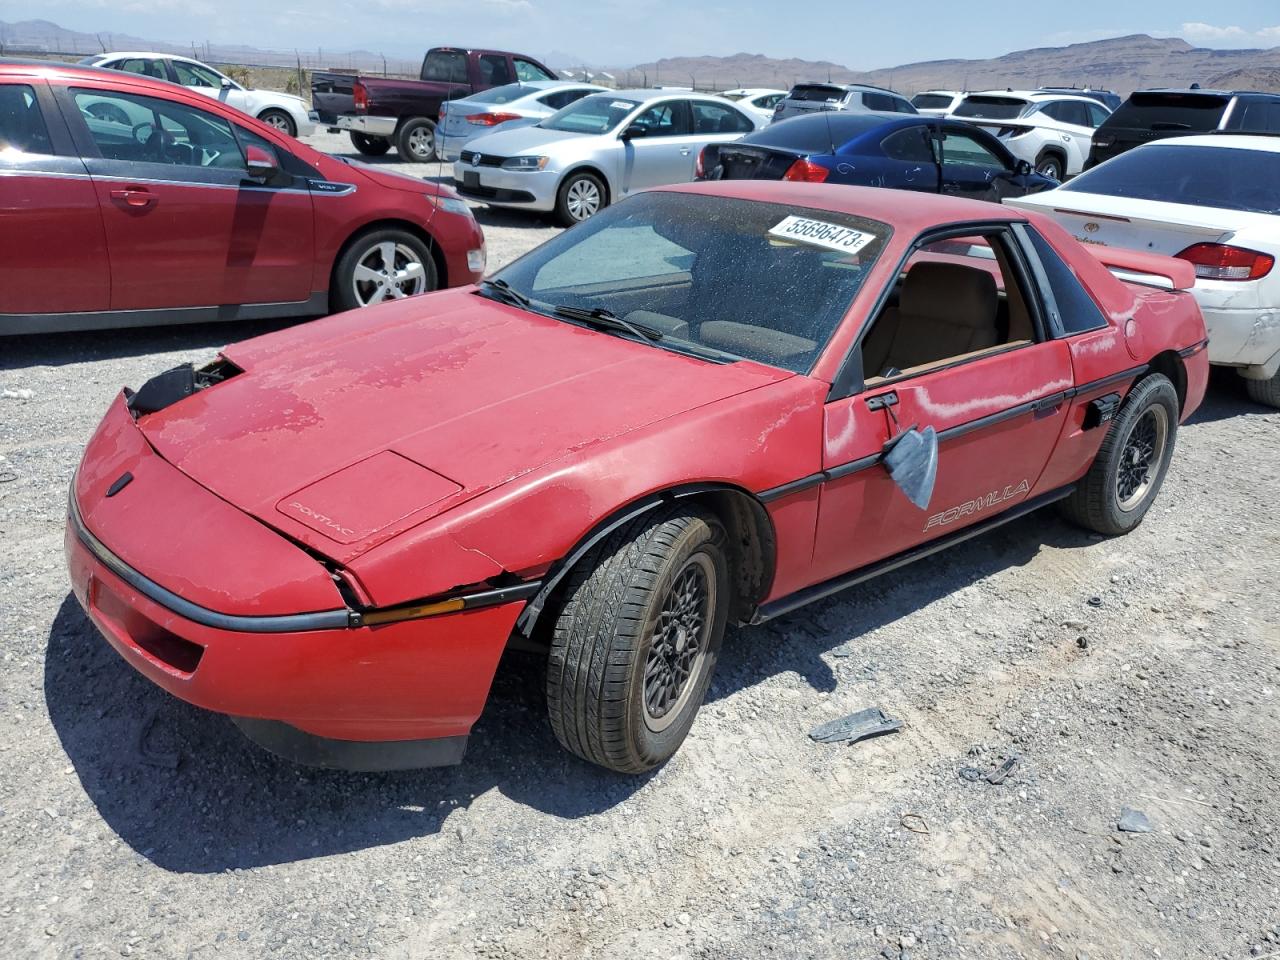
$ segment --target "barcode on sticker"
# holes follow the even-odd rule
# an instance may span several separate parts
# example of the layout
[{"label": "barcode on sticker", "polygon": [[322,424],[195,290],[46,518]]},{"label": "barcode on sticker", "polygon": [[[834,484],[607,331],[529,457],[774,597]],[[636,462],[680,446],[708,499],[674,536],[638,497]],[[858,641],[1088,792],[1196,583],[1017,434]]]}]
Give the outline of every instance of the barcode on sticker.
[{"label": "barcode on sticker", "polygon": [[873,235],[835,224],[796,216],[788,216],[768,231],[770,235],[784,239],[821,246],[846,253],[855,254],[875,239]]}]

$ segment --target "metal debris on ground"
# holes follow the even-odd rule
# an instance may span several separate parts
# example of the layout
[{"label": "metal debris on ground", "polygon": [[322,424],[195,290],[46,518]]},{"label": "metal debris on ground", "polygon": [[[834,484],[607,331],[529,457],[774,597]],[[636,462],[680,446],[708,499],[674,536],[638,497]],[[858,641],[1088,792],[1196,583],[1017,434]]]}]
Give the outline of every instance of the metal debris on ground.
[{"label": "metal debris on ground", "polygon": [[1103,604],[1103,600],[1101,596],[1094,595],[1090,597],[1087,602],[1091,607],[1101,607]]},{"label": "metal debris on ground", "polygon": [[984,781],[993,785],[999,785],[1003,783],[1018,765],[1019,758],[1015,755],[1009,757],[996,767],[988,771],[972,766],[963,767],[958,771],[960,778],[969,782],[977,782]]},{"label": "metal debris on ground", "polygon": [[1128,807],[1123,807],[1117,825],[1117,829],[1123,832],[1138,833],[1150,833],[1154,829],[1150,820],[1144,812]]},{"label": "metal debris on ground", "polygon": [[811,739],[819,743],[854,742],[867,738],[898,731],[902,726],[902,721],[890,718],[878,707],[871,707],[821,725],[808,732]]},{"label": "metal debris on ground", "polygon": [[914,813],[905,813],[900,818],[900,825],[910,832],[927,835],[931,833],[927,823],[921,815]]}]

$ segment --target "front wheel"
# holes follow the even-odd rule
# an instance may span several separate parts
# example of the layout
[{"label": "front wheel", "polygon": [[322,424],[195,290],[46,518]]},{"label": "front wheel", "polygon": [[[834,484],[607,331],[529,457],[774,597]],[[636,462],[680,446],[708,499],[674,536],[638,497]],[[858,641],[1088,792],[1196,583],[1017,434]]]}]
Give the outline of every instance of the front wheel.
[{"label": "front wheel", "polygon": [[436,269],[427,245],[416,236],[404,230],[390,228],[372,231],[358,238],[343,254],[335,267],[330,294],[331,309],[335,312],[399,299],[433,290],[437,287]]},{"label": "front wheel", "polygon": [[408,121],[402,126],[397,136],[397,150],[402,160],[409,162],[427,163],[436,160],[435,125],[425,118],[417,118]]},{"label": "front wheel", "polygon": [[285,111],[277,109],[269,109],[258,115],[261,121],[292,137],[296,137],[297,129],[295,122],[291,116]]},{"label": "front wheel", "polygon": [[1179,416],[1179,401],[1172,383],[1162,374],[1149,374],[1134,387],[1113,420],[1091,467],[1071,495],[1062,502],[1063,513],[1075,524],[1105,535],[1126,534],[1139,524],[1154,501],[1166,474],[1173,452]]},{"label": "front wheel", "polygon": [[588,219],[607,205],[606,189],[602,181],[593,174],[582,172],[570,175],[561,185],[557,195],[556,212],[557,218],[561,224],[567,227]]},{"label": "front wheel", "polygon": [[1251,399],[1256,402],[1276,408],[1280,408],[1280,372],[1270,378],[1261,380],[1244,378],[1246,390]]},{"label": "front wheel", "polygon": [[391,145],[390,141],[383,137],[376,137],[352,131],[350,135],[351,142],[358,152],[366,156],[382,156],[389,152]]},{"label": "front wheel", "polygon": [[1040,174],[1061,182],[1065,171],[1065,166],[1061,158],[1055,154],[1042,154],[1037,160],[1035,167],[1036,172]]},{"label": "front wheel", "polygon": [[552,637],[547,676],[547,701],[552,729],[562,745],[582,758],[617,772],[640,773],[662,764],[672,756],[688,734],[709,685],[726,625],[730,585],[725,529],[714,516],[700,511],[671,507],[642,515],[608,536],[588,553],[569,576]]}]

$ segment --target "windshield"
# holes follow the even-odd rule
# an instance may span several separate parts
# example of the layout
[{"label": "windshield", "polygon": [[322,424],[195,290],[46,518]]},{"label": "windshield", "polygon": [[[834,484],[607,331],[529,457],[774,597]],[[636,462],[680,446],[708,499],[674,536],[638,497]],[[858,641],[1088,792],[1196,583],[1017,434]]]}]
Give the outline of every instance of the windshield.
[{"label": "windshield", "polygon": [[954,98],[950,95],[921,93],[912,98],[912,104],[919,109],[949,109]]},{"label": "windshield", "polygon": [[970,96],[965,98],[955,110],[952,116],[986,119],[1016,119],[1029,105],[1027,101],[1018,98],[997,96]]},{"label": "windshield", "polygon": [[588,96],[562,109],[538,124],[541,128],[559,131],[592,134],[603,134],[615,128],[639,105],[640,101],[605,94]]},{"label": "windshield", "polygon": [[540,92],[538,88],[518,83],[514,83],[497,87],[471,95],[466,98],[469,103],[494,104],[505,104],[530,95]]},{"label": "windshield", "polygon": [[843,318],[892,232],[881,222],[823,210],[688,193],[649,192],[613,205],[570,231],[566,231],[498,273],[495,277],[530,299],[529,309],[552,315],[558,306],[584,311],[599,310],[663,334],[654,346],[721,360],[749,359],[796,372],[808,371]]},{"label": "windshield", "polygon": [[1168,130],[1195,132],[1207,132],[1215,129],[1230,100],[1225,96],[1197,93],[1140,93],[1134,94],[1112,114],[1106,124],[1107,129]]},{"label": "windshield", "polygon": [[1136,199],[1199,205],[1213,208],[1271,214],[1280,213],[1280,153],[1258,150],[1204,146],[1153,144],[1124,153],[1076,178],[1059,189],[1068,192],[1081,192]]}]

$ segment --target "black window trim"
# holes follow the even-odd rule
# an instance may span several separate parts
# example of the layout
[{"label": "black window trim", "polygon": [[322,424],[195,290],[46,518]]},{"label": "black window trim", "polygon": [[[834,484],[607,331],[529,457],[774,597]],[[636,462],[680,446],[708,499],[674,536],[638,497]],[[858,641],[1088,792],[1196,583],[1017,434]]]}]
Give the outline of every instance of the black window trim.
[{"label": "black window trim", "polygon": [[[1036,235],[1056,254],[1056,249],[1049,239],[1028,222],[1016,222],[1014,229],[1026,261],[1039,287],[1046,306],[1049,331],[1054,339],[1064,339],[1104,329],[1109,326],[1105,312],[1090,290],[1072,274],[1072,278],[1080,287],[1086,296],[1097,308],[1101,323],[1091,327],[1068,331],[1063,321],[1061,308],[1057,302],[1052,285],[1031,236]],[[1070,264],[1058,253],[1059,258],[1071,273]]]},{"label": "black window trim", "polygon": [[[50,142],[51,154],[25,154],[22,167],[34,169],[40,166],[40,161],[52,158],[71,158],[79,160],[80,155],[50,84],[41,77],[14,76],[6,78],[5,86],[25,86],[32,90],[39,113]],[[65,165],[55,165],[60,172],[65,169]],[[83,168],[77,172],[83,173]]]},{"label": "black window trim", "polygon": [[[1037,344],[1058,338],[1046,320],[1045,305],[1040,301],[1046,289],[1028,262],[1023,238],[1017,234],[1015,228],[1024,225],[1025,221],[993,220],[989,221],[972,221],[923,231],[908,246],[900,258],[892,275],[895,279],[901,275],[910,257],[924,246],[945,240],[999,232],[1008,237],[1005,247],[1016,282],[1020,284],[1032,322]],[[883,311],[897,279],[881,290],[868,316],[853,341],[832,383],[824,402],[828,404],[855,397],[866,392],[866,379],[862,364],[862,344]],[[875,389],[946,370],[1031,344],[1017,345],[1000,345],[979,355],[936,366],[919,373],[908,373],[876,382]]]}]

